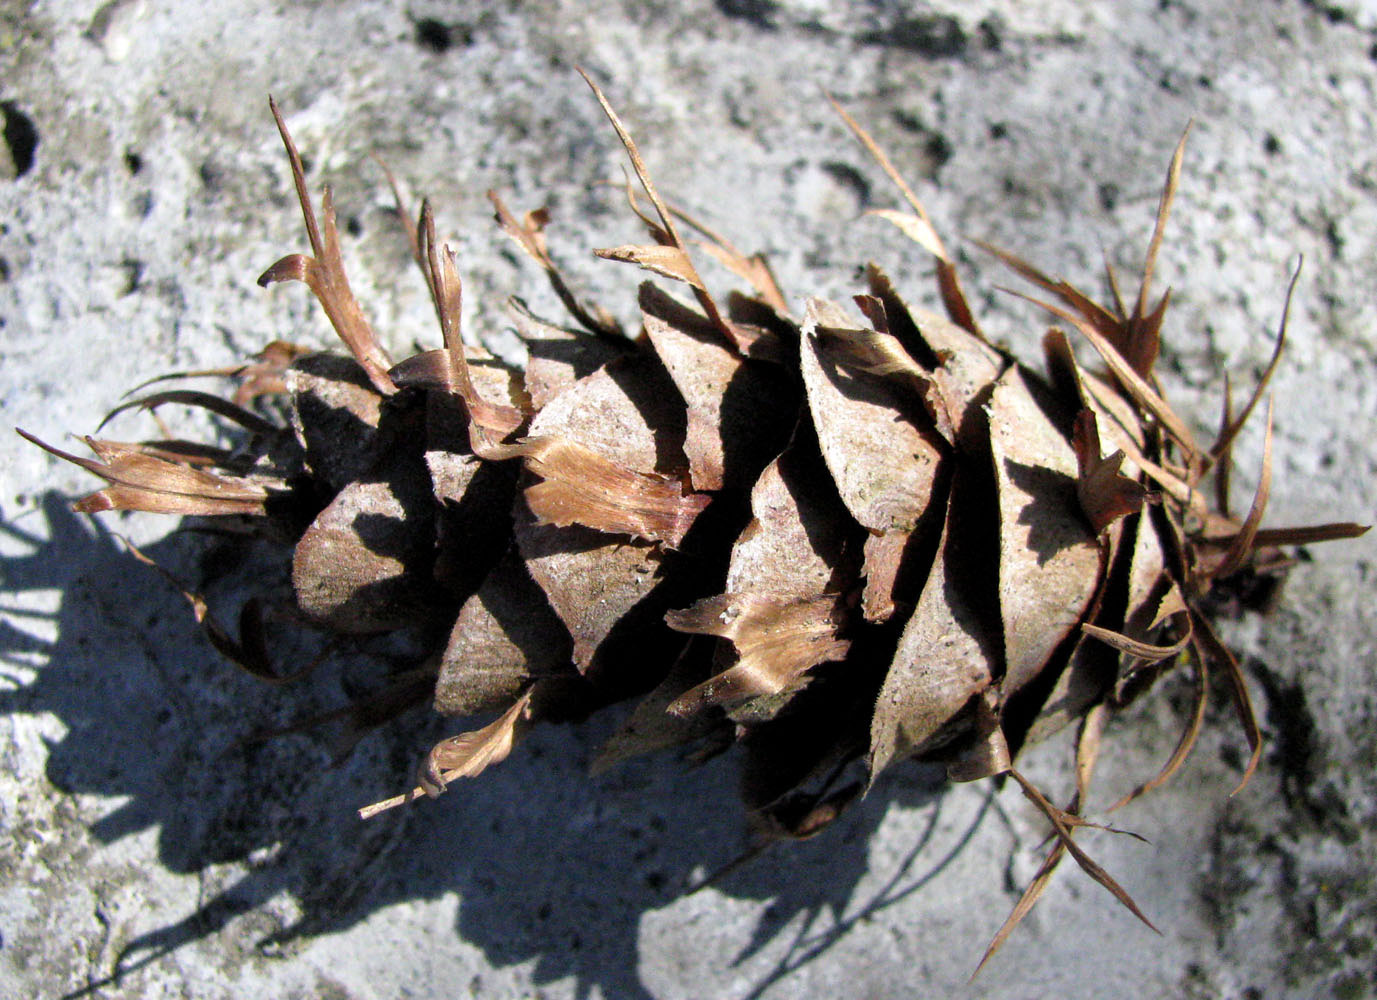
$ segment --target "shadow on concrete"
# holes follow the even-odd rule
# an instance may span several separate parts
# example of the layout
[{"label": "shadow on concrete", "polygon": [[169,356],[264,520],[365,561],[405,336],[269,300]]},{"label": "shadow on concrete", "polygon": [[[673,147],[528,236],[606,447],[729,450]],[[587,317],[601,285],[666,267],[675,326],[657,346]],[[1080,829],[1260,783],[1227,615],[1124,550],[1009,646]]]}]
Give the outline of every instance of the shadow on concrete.
[{"label": "shadow on concrete", "polygon": [[[126,980],[181,946],[216,935],[234,918],[284,893],[295,900],[301,919],[256,943],[266,952],[287,950],[311,936],[347,928],[384,907],[458,894],[457,934],[499,967],[534,960],[537,984],[575,977],[578,996],[648,997],[637,966],[642,917],[669,905],[705,874],[724,867],[748,847],[745,820],[735,796],[735,760],[719,759],[693,772],[673,758],[651,759],[590,779],[586,767],[617,718],[537,730],[507,762],[444,796],[362,822],[354,809],[402,788],[420,756],[444,731],[425,705],[368,736],[343,757],[328,727],[259,740],[254,736],[344,704],[408,663],[405,649],[371,646],[360,656],[332,656],[303,683],[268,687],[220,658],[201,636],[180,593],[131,556],[105,526],[70,513],[63,498],[48,494],[40,504],[45,525],[0,523],[11,556],[0,561],[0,589],[11,594],[50,588],[63,593],[52,628],[27,627],[22,615],[0,625],[0,663],[46,659],[32,683],[0,694],[0,712],[54,714],[68,733],[50,747],[46,776],[59,790],[128,800],[90,828],[105,845],[150,827],[159,830],[158,862],[172,873],[191,874],[231,861],[237,874],[190,916],[129,942],[112,977],[73,996]],[[941,856],[924,854],[942,808],[936,776],[914,770],[883,786],[813,841],[780,845],[721,880],[719,891],[769,903],[736,962],[789,934],[785,956],[749,995],[755,996],[822,954],[853,925],[924,886],[962,847],[944,836]],[[205,593],[214,608],[231,608],[253,588],[282,586],[287,570],[283,556],[257,543],[191,536],[181,531],[143,549],[162,566]],[[932,806],[927,834],[864,900],[857,896],[871,834],[894,803]],[[273,637],[289,664],[317,654],[321,640],[284,633]]]}]

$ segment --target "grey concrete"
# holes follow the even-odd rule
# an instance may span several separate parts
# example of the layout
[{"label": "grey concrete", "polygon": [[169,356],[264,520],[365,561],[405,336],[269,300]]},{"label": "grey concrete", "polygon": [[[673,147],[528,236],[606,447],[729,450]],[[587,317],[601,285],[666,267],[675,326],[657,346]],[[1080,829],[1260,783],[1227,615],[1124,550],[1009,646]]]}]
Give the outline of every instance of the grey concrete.
[{"label": "grey concrete", "polygon": [[[557,316],[543,282],[491,226],[483,191],[498,187],[514,207],[551,206],[552,244],[583,288],[629,319],[638,275],[585,253],[639,236],[608,180],[620,177],[621,151],[572,66],[585,65],[624,114],[664,191],[747,248],[767,251],[788,294],[849,295],[859,262],[882,261],[913,299],[931,301],[928,263],[884,223],[857,215],[899,201],[820,98],[825,86],[870,127],[917,186],[943,233],[987,237],[1097,290],[1101,247],[1127,273],[1139,265],[1167,158],[1187,120],[1195,122],[1159,280],[1176,288],[1161,379],[1183,410],[1212,425],[1224,372],[1246,387],[1266,360],[1290,268],[1305,254],[1286,365],[1275,381],[1277,473],[1269,523],[1371,518],[1377,400],[1377,11],[1370,2],[1187,3],[723,1],[464,3],[0,2],[0,89],[6,141],[0,163],[0,383],[4,419],[51,439],[92,430],[119,393],[161,370],[230,364],[275,337],[326,344],[329,330],[300,286],[261,291],[252,279],[281,254],[306,247],[264,96],[277,95],[308,158],[311,185],[334,184],[354,287],[394,348],[438,339],[371,152],[383,156],[412,191],[431,195],[464,271],[467,332],[510,353],[501,304],[513,292]],[[180,596],[121,552],[113,532],[130,535],[183,577],[213,580],[220,599],[281,570],[264,555],[230,566],[152,515],[78,520],[60,502],[91,482],[6,432],[0,439],[0,993],[7,997],[451,997],[1368,996],[1377,923],[1372,541],[1315,548],[1293,574],[1276,614],[1229,627],[1265,721],[1270,750],[1253,785],[1232,800],[1243,741],[1221,697],[1197,754],[1174,785],[1114,818],[1154,844],[1094,833],[1084,840],[1163,930],[1157,938],[1072,868],[974,986],[965,977],[1038,861],[1039,826],[1014,790],[942,789],[921,772],[896,775],[824,838],[773,853],[715,889],[681,897],[683,884],[731,858],[745,842],[729,769],[654,761],[590,780],[585,765],[614,720],[537,733],[507,764],[441,799],[361,825],[352,808],[390,793],[439,729],[419,714],[367,739],[341,763],[323,734],[251,742],[245,737],[343,701],[366,667],[333,663],[300,689],[266,689],[218,659],[199,637]],[[1172,748],[1190,692],[1171,682],[1111,730],[1098,804],[1151,773]],[[1031,353],[1042,319],[994,287],[1012,280],[971,247],[962,269],[991,330]],[[1046,787],[1065,790],[1067,748],[1039,747],[1027,767]],[[1239,504],[1251,488],[1261,435],[1242,443]],[[130,416],[116,430],[135,437],[151,427]]]}]

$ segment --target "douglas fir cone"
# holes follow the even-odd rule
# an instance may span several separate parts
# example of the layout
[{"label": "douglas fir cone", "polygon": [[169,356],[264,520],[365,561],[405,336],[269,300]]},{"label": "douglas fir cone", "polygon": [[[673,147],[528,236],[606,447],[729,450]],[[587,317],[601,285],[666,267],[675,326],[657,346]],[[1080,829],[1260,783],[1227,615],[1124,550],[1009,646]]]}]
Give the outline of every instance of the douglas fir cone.
[{"label": "douglas fir cone", "polygon": [[[344,275],[329,189],[316,218],[295,147],[274,104],[312,248],[271,265],[259,284],[300,279],[313,291],[350,355],[310,353],[277,341],[242,369],[233,401],[191,390],[162,391],[121,406],[199,405],[243,427],[248,438],[234,451],[173,440],[126,444],[87,436],[94,460],[48,449],[109,482],[75,506],[81,511],[124,509],[232,518],[293,547],[295,616],[346,641],[404,629],[434,650],[353,712],[356,724],[377,722],[426,697],[448,716],[496,715],[487,726],[441,741],[421,765],[416,789],[365,810],[365,815],[442,789],[501,761],[534,722],[575,719],[626,698],[637,702],[594,766],[677,746],[699,759],[737,747],[741,797],[762,837],[806,837],[823,828],[885,769],[912,760],[942,763],[957,782],[1008,775],[1048,818],[1057,836],[1047,861],[990,947],[993,951],[1035,900],[1064,852],[1138,914],[1135,904],[1073,840],[1104,721],[1173,667],[1193,671],[1197,699],[1175,753],[1125,801],[1167,780],[1188,755],[1202,722],[1212,675],[1222,677],[1251,749],[1244,782],[1259,760],[1260,734],[1238,664],[1216,635],[1207,611],[1221,594],[1256,593],[1289,562],[1276,546],[1359,535],[1358,524],[1262,528],[1270,481],[1270,417],[1256,497],[1241,519],[1227,504],[1231,444],[1255,410],[1282,349],[1285,318],[1271,363],[1242,407],[1225,400],[1216,440],[1203,445],[1164,399],[1153,373],[1168,296],[1150,303],[1148,289],[1182,160],[1181,147],[1171,162],[1137,297],[1103,306],[1018,259],[986,247],[1049,297],[1043,306],[1068,326],[1044,335],[1046,375],[1041,377],[983,338],[947,252],[916,198],[862,128],[837,109],[904,194],[910,210],[879,212],[934,255],[945,317],[909,308],[878,267],[849,306],[811,297],[795,316],[762,257],[745,255],[663,202],[619,119],[594,87],[630,158],[651,209],[626,192],[651,241],[595,251],[688,286],[691,304],[646,281],[639,290],[641,328],[629,332],[569,288],[546,248],[544,210],[517,219],[491,194],[499,224],[544,271],[574,322],[567,329],[536,318],[513,299],[513,320],[530,353],[521,371],[460,340],[460,284],[452,253],[436,243],[429,206],[406,229],[433,299],[444,346],[394,364],[379,344]],[[1021,745],[1078,722],[1076,792],[1065,809],[1052,804],[1011,765]],[[253,672],[281,682],[264,643],[265,597],[246,604],[236,636],[187,593],[214,647]],[[718,297],[703,284],[681,232],[686,228],[751,289]],[[275,423],[248,406],[268,393],[286,396],[291,426]]]}]

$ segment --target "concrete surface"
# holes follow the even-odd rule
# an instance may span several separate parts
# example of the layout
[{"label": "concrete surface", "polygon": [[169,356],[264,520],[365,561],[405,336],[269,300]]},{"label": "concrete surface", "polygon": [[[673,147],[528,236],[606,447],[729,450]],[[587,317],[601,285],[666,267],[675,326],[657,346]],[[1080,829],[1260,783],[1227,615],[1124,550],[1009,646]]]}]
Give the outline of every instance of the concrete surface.
[{"label": "concrete surface", "polygon": [[[572,66],[587,66],[625,116],[663,190],[746,248],[767,251],[788,294],[849,295],[862,262],[880,260],[914,300],[932,301],[922,253],[860,210],[899,200],[822,101],[825,86],[869,126],[919,189],[942,232],[988,238],[1097,290],[1101,247],[1127,272],[1139,265],[1167,158],[1188,119],[1195,122],[1159,278],[1176,289],[1162,379],[1181,408],[1212,426],[1224,371],[1245,387],[1265,363],[1295,255],[1306,255],[1277,394],[1277,474],[1269,523],[1372,518],[1377,391],[1377,10],[1371,2],[1176,2],[757,0],[515,3],[8,1],[0,3],[0,395],[5,419],[50,439],[91,431],[123,390],[162,370],[231,364],[275,337],[325,344],[329,330],[301,287],[255,288],[260,269],[305,242],[265,95],[276,94],[308,159],[311,185],[335,184],[351,279],[394,348],[437,338],[371,152],[383,156],[411,191],[431,195],[463,268],[467,331],[511,352],[501,304],[513,292],[557,316],[541,279],[491,226],[483,191],[498,187],[514,208],[551,206],[552,246],[584,288],[628,319],[638,275],[585,253],[639,236],[614,190],[622,153]],[[440,729],[420,713],[368,738],[341,764],[321,734],[252,742],[252,734],[338,703],[367,680],[365,665],[331,663],[302,688],[266,689],[218,659],[198,635],[180,596],[121,552],[117,531],[223,599],[281,570],[264,554],[238,562],[154,516],[74,518],[62,502],[92,483],[6,432],[0,442],[0,995],[7,997],[1102,997],[1367,997],[1377,959],[1373,541],[1315,548],[1293,574],[1276,614],[1231,625],[1270,739],[1257,780],[1232,800],[1243,740],[1221,698],[1197,754],[1175,784],[1114,818],[1154,843],[1094,834],[1084,840],[1164,931],[1155,937],[1069,866],[993,965],[972,985],[965,978],[1038,861],[1039,825],[1013,789],[942,788],[920,771],[897,775],[823,838],[772,854],[713,889],[683,897],[685,882],[728,861],[746,842],[726,764],[695,773],[661,759],[590,780],[585,765],[616,720],[540,732],[501,768],[435,802],[359,824],[352,809],[389,793]],[[1155,769],[1174,744],[1189,690],[1173,683],[1113,727],[1100,779],[1100,806]],[[1027,351],[1042,328],[1034,310],[994,289],[1012,280],[967,244],[963,272],[991,329]],[[1066,789],[1065,745],[1038,748],[1027,767],[1047,788]],[[1250,490],[1261,441],[1243,441],[1240,499]],[[152,425],[130,416],[115,430],[136,437]]]}]

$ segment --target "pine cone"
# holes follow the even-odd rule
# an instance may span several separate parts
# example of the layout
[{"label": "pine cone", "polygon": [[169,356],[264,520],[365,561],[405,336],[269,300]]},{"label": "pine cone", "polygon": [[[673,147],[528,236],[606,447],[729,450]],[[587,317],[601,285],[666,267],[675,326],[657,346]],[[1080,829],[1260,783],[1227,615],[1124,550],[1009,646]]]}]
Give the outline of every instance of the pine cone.
[{"label": "pine cone", "polygon": [[[543,210],[516,219],[493,194],[498,223],[542,267],[576,324],[570,329],[539,320],[513,299],[512,318],[530,353],[520,370],[459,339],[460,285],[453,254],[437,244],[429,206],[407,230],[436,307],[444,346],[394,365],[370,329],[344,275],[328,188],[317,220],[296,150],[275,105],[312,246],[269,267],[259,284],[296,279],[312,289],[351,355],[309,354],[277,342],[244,369],[233,401],[183,389],[157,393],[123,406],[191,403],[241,424],[251,440],[236,452],[172,441],[130,445],[87,437],[95,461],[51,450],[109,481],[77,510],[130,509],[248,519],[259,533],[291,543],[296,610],[310,625],[347,638],[410,630],[433,651],[357,714],[372,722],[428,696],[446,716],[497,715],[486,727],[441,741],[426,758],[415,790],[362,811],[367,814],[431,793],[502,760],[534,722],[577,719],[618,701],[637,701],[594,767],[677,746],[700,759],[736,746],[742,762],[741,798],[759,831],[771,837],[808,837],[824,827],[887,768],[909,760],[942,763],[954,781],[1009,775],[1053,822],[1058,842],[991,950],[1035,900],[1064,851],[1132,908],[1132,900],[1072,841],[1105,719],[1175,666],[1193,666],[1197,701],[1178,748],[1159,774],[1124,796],[1126,801],[1169,779],[1188,755],[1203,720],[1211,670],[1224,674],[1251,749],[1243,782],[1258,764],[1261,738],[1238,664],[1216,635],[1208,612],[1221,596],[1255,591],[1287,565],[1278,545],[1360,535],[1358,524],[1261,529],[1269,488],[1270,418],[1256,500],[1241,520],[1227,506],[1230,446],[1260,400],[1285,339],[1246,406],[1226,409],[1216,441],[1203,447],[1162,396],[1153,374],[1168,296],[1149,306],[1149,283],[1179,174],[1185,139],[1172,160],[1137,300],[1105,306],[994,247],[988,248],[1052,299],[1041,304],[1088,343],[1094,365],[1083,367],[1065,331],[1046,332],[1046,379],[983,338],[947,252],[919,202],[862,128],[837,109],[903,192],[912,211],[881,213],[933,254],[946,317],[909,307],[876,266],[851,307],[815,298],[796,319],[763,259],[745,255],[662,202],[630,137],[596,87],[654,212],[628,198],[653,242],[596,251],[688,285],[692,305],[647,282],[640,287],[641,329],[632,337],[569,288],[546,248]],[[1020,747],[1079,721],[1077,791],[1065,810],[1053,805],[1011,765]],[[263,640],[261,602],[246,606],[237,637],[188,594],[215,647],[256,674],[282,681]],[[704,285],[679,228],[697,229],[708,252],[751,287],[720,302]],[[248,408],[259,395],[289,400],[290,428]]]}]

